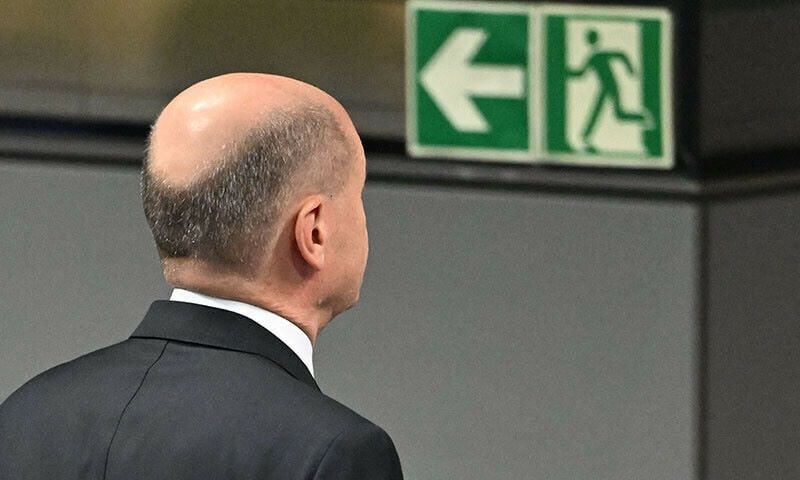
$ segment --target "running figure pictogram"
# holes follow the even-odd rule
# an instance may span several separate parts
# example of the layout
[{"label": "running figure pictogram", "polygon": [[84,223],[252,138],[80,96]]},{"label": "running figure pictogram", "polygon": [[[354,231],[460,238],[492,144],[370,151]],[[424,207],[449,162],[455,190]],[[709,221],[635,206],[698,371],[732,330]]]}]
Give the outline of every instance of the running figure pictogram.
[{"label": "running figure pictogram", "polygon": [[630,75],[636,75],[635,69],[626,54],[620,51],[602,51],[599,45],[600,35],[596,30],[589,30],[586,35],[586,40],[592,49],[592,54],[581,69],[569,71],[569,75],[582,76],[591,71],[595,71],[600,87],[596,100],[588,121],[582,133],[582,137],[585,145],[586,151],[590,153],[597,153],[596,147],[592,144],[591,137],[597,126],[603,106],[608,99],[612,102],[615,117],[620,121],[636,122],[641,123],[644,129],[652,129],[654,125],[651,113],[644,109],[641,113],[626,111],[621,104],[619,87],[611,64],[616,61],[621,62]]}]

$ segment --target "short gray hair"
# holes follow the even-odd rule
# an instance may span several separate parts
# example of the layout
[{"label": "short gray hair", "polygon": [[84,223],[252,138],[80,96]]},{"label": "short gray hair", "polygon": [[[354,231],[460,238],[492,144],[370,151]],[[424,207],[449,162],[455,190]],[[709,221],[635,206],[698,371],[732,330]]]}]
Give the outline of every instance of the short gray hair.
[{"label": "short gray hair", "polygon": [[323,191],[332,193],[343,186],[350,170],[352,153],[341,127],[329,110],[320,106],[311,106],[273,111],[238,141],[233,142],[216,162],[217,167],[209,174],[185,187],[175,187],[150,172],[150,148],[144,162],[141,179],[141,192],[145,214],[161,258],[193,258],[243,273],[251,273],[275,233],[275,223],[293,191],[306,186],[317,186]]}]

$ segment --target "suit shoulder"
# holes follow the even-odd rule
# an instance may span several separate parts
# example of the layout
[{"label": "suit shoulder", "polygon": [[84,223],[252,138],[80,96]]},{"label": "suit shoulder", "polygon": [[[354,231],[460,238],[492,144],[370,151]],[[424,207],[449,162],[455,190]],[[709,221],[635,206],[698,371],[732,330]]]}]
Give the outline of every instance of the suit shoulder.
[{"label": "suit shoulder", "polygon": [[128,340],[99,349],[48,369],[30,379],[10,395],[0,406],[0,415],[11,410],[19,411],[40,408],[55,408],[66,403],[66,399],[73,397],[90,399],[99,394],[107,394],[109,384],[121,382],[130,376],[135,376],[141,370],[141,366],[152,360],[163,345],[153,341]]},{"label": "suit shoulder", "polygon": [[[271,414],[271,409],[264,406],[287,406],[298,415],[313,416],[335,419],[343,423],[357,423],[368,421],[348,407],[326,395],[317,388],[296,378],[286,370],[268,358],[253,354],[218,349],[196,348],[190,346],[176,345],[184,354],[191,355],[191,367],[185,370],[188,374],[182,379],[196,384],[201,378],[200,393],[208,395],[216,395],[246,411],[252,409],[252,415]],[[168,357],[166,363],[171,362]]]},{"label": "suit shoulder", "polygon": [[[309,438],[315,438],[321,441],[327,441],[347,430],[367,427],[372,428],[380,428],[371,421],[340,402],[330,397],[318,389],[293,377],[287,372],[270,361],[262,357],[248,355],[241,360],[246,360],[252,368],[245,367],[244,363],[239,363],[237,370],[240,378],[227,380],[229,386],[241,383],[241,388],[230,388],[225,394],[231,402],[238,404],[239,408],[249,412],[249,416],[265,422],[267,417],[274,418],[276,411],[280,413],[279,417],[287,423],[292,425]],[[206,372],[217,367],[209,365]],[[265,375],[265,367],[271,373]]]},{"label": "suit shoulder", "polygon": [[384,430],[371,422],[362,422],[350,426],[342,431],[330,442],[317,467],[314,478],[337,479],[369,478],[374,479],[399,480],[403,478],[401,465],[396,448],[392,440]]},{"label": "suit shoulder", "polygon": [[353,410],[349,407],[330,397],[320,392],[319,399],[319,403],[318,408],[326,412],[337,420],[343,429],[369,427],[380,428],[370,420]]},{"label": "suit shoulder", "polygon": [[[287,374],[281,376],[281,380],[276,382],[275,378],[269,378],[265,376],[260,377],[262,389],[258,394],[264,394],[279,395],[284,392],[286,404],[292,405],[293,415],[317,419],[321,425],[338,432],[343,429],[363,424],[374,425],[372,422],[342,403],[330,397],[319,390],[296,379]],[[280,386],[275,384],[280,382]],[[258,409],[265,413],[263,409]]]},{"label": "suit shoulder", "polygon": [[402,480],[402,470],[398,454],[393,440],[383,428],[339,402],[317,391],[314,399],[297,410],[298,414],[314,420],[301,435],[312,453],[310,457],[315,459],[314,478],[341,479],[367,478],[372,479]]}]

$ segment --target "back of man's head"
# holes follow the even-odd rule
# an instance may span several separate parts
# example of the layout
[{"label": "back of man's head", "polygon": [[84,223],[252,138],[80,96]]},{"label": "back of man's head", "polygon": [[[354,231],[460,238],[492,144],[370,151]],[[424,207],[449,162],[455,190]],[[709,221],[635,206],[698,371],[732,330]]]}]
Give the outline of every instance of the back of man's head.
[{"label": "back of man's head", "polygon": [[246,274],[252,273],[276,233],[276,223],[289,198],[294,194],[315,189],[326,192],[333,192],[340,188],[346,178],[348,155],[347,140],[330,112],[319,105],[275,109],[253,123],[248,129],[236,135],[217,152],[211,152],[213,165],[186,184],[177,184],[150,168],[157,150],[149,147],[142,174],[142,196],[145,213],[162,259],[192,258],[225,269]]},{"label": "back of man's head", "polygon": [[[187,89],[166,106],[153,127],[142,173],[142,195],[144,208],[168,281],[178,286],[276,309],[285,308],[285,315],[308,316],[313,309],[322,324],[357,300],[367,252],[365,224],[360,196],[363,185],[363,148],[344,108],[322,91],[296,80],[261,74],[230,74],[203,81]],[[268,286],[270,299],[263,299]]]}]

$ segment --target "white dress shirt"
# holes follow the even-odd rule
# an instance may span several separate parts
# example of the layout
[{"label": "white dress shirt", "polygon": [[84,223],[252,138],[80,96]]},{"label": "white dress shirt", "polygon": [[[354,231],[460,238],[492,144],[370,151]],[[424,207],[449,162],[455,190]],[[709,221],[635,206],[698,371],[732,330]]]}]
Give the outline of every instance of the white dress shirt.
[{"label": "white dress shirt", "polygon": [[313,361],[313,351],[310,339],[300,328],[286,319],[274,313],[249,304],[237,301],[217,298],[178,288],[174,288],[169,301],[174,301],[197,304],[230,311],[249,318],[273,334],[291,349],[307,367],[312,376],[314,376]]}]

